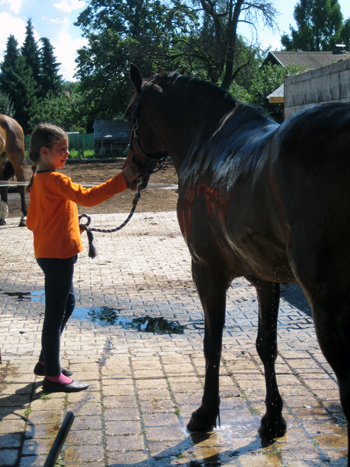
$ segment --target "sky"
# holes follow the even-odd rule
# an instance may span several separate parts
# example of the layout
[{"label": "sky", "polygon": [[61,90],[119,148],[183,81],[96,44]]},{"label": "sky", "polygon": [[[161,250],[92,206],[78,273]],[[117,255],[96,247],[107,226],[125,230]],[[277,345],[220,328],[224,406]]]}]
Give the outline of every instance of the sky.
[{"label": "sky", "polygon": [[[9,35],[14,35],[20,47],[22,46],[25,36],[26,25],[29,17],[32,21],[36,41],[43,37],[47,37],[54,48],[54,52],[57,62],[61,64],[59,71],[65,81],[74,81],[75,65],[75,59],[77,55],[77,50],[87,44],[87,40],[81,36],[81,30],[73,24],[81,12],[86,8],[88,1],[84,0],[0,0],[0,64],[2,61]],[[257,28],[258,40],[263,49],[270,47],[272,51],[281,49],[280,37],[284,33],[290,34],[289,25],[296,26],[293,17],[294,7],[299,2],[288,0],[271,0],[279,13],[276,20],[280,30],[272,31],[261,26]],[[345,20],[350,18],[350,0],[338,0]],[[250,41],[256,39],[255,34],[246,26],[241,26],[238,32]]]}]

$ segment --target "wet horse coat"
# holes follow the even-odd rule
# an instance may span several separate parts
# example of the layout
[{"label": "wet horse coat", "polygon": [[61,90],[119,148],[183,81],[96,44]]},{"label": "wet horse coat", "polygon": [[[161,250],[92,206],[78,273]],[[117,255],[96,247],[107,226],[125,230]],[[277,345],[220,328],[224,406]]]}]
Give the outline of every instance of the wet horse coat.
[{"label": "wet horse coat", "polygon": [[214,427],[219,413],[219,370],[227,290],[234,278],[244,276],[255,286],[258,297],[259,311],[257,350],[264,366],[266,383],[266,412],[261,421],[260,434],[270,439],[283,435],[286,429],[275,372],[275,361],[277,354],[277,321],[281,283],[299,283],[312,309],[318,340],[323,353],[335,372],[338,380],[343,410],[348,423],[350,419],[350,134],[350,103],[323,104],[301,111],[279,125],[254,108],[238,102],[227,92],[206,82],[172,73],[156,76],[149,84],[145,83],[138,68],[131,65],[131,78],[137,93],[126,113],[130,128],[130,154],[140,165],[146,165],[145,158],[158,159],[169,152],[179,176],[179,196],[177,210],[180,227],[192,257],[193,278],[203,307],[205,319],[204,351],[206,362],[205,387],[201,406],[194,412],[188,425],[189,430],[207,431]]},{"label": "wet horse coat", "polygon": [[[0,180],[7,180],[15,174],[18,181],[24,181],[24,161],[25,153],[24,136],[22,128],[15,120],[7,116],[0,114]],[[8,187],[1,187],[0,190],[1,195],[0,212],[0,225],[6,224],[5,218],[8,212],[7,197]],[[19,225],[23,226],[27,225],[25,221],[27,212],[25,201],[25,187],[23,186],[18,187],[21,198],[21,203],[22,217]]]}]

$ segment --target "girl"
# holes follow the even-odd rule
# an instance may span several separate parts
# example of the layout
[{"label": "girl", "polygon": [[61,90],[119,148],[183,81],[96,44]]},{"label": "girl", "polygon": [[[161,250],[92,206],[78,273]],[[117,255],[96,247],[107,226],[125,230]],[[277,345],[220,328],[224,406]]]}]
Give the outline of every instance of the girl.
[{"label": "girl", "polygon": [[94,206],[127,189],[127,184],[138,177],[142,171],[137,164],[130,165],[115,177],[100,185],[88,189],[72,182],[70,178],[56,170],[63,168],[69,155],[68,146],[68,137],[62,129],[50,124],[39,124],[34,130],[31,136],[30,158],[33,163],[33,175],[28,186],[30,193],[30,201],[27,218],[27,228],[33,232],[35,257],[45,276],[45,315],[42,332],[42,348],[39,360],[34,369],[35,374],[44,376],[43,390],[49,392],[72,392],[84,390],[89,385],[71,379],[72,372],[60,368],[60,336],[75,307],[75,298],[73,284],[73,271],[78,253],[83,250],[78,219],[77,203],[83,206]]}]

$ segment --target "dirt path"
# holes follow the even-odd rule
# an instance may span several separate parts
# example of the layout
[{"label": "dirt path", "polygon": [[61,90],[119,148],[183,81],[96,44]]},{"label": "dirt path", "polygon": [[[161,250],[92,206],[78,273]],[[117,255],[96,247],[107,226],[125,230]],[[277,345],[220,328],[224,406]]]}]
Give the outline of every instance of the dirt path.
[{"label": "dirt path", "polygon": [[[124,161],[115,161],[111,162],[70,163],[61,171],[71,177],[72,181],[83,184],[87,184],[91,183],[96,184],[103,182],[120,172]],[[137,212],[155,212],[176,210],[177,194],[174,189],[170,189],[148,188],[142,195],[137,207]],[[80,213],[94,214],[95,213],[113,213],[130,212],[132,205],[132,201],[136,192],[128,190],[93,208],[78,207]],[[150,187],[159,184],[177,185],[177,174],[171,161],[169,159],[165,164],[162,170],[152,176],[150,182]],[[16,193],[9,193],[9,217],[20,217],[20,196]],[[25,170],[26,178],[28,181],[31,175],[31,169],[28,165]],[[27,203],[29,203],[29,197],[27,194]]]}]

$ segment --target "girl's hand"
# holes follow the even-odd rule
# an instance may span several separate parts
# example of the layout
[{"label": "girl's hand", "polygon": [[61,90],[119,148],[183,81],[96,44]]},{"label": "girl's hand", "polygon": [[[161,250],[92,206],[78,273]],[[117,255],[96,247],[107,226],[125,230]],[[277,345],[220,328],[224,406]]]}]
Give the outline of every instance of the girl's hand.
[{"label": "girl's hand", "polygon": [[143,169],[138,165],[135,163],[129,165],[122,170],[126,183],[130,183],[131,182],[137,178],[143,173]]}]

